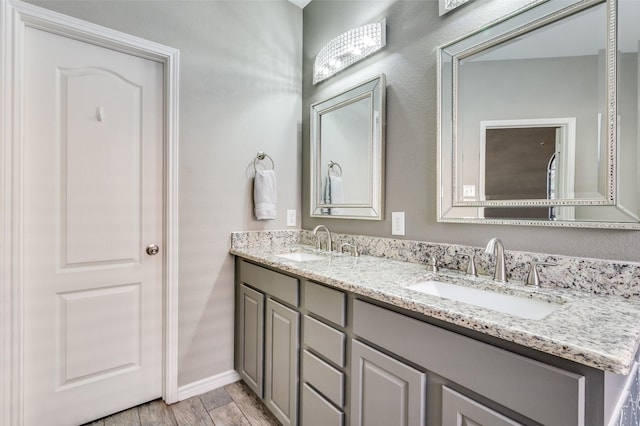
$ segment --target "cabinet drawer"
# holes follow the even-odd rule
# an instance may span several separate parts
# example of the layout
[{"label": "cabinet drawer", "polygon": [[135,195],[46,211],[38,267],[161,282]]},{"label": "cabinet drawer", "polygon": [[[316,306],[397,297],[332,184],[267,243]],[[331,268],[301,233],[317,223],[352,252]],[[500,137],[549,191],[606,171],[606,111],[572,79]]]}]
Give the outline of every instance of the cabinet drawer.
[{"label": "cabinet drawer", "polygon": [[495,426],[522,426],[522,425],[490,409],[479,403],[444,386],[442,387],[442,425],[450,425],[461,424]]},{"label": "cabinet drawer", "polygon": [[345,334],[306,315],[304,316],[304,343],[315,351],[334,363],[340,367],[344,367],[345,359]]},{"label": "cabinet drawer", "polygon": [[353,307],[353,330],[355,334],[462,386],[542,424],[555,425],[583,425],[585,413],[585,377],[581,376],[504,350],[374,305],[355,299]]},{"label": "cabinet drawer", "polygon": [[244,261],[240,261],[239,273],[240,281],[294,306],[298,306],[299,302],[299,283],[297,279],[292,277],[275,272],[270,270]]},{"label": "cabinet drawer", "polygon": [[304,349],[303,354],[303,368],[302,375],[303,380],[311,385],[328,399],[341,408],[344,404],[344,374]]},{"label": "cabinet drawer", "polygon": [[305,426],[342,426],[344,423],[344,413],[336,408],[306,384],[302,385],[302,424]]},{"label": "cabinet drawer", "polygon": [[342,327],[346,326],[346,296],[343,292],[320,285],[309,281],[305,281],[304,302],[305,307],[311,312]]}]

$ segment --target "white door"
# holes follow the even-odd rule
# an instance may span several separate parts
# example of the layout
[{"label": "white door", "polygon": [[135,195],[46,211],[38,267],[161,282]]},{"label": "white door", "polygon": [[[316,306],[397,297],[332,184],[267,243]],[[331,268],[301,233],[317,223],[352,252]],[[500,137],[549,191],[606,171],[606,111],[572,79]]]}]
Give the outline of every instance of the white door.
[{"label": "white door", "polygon": [[[31,28],[25,28],[24,212],[24,417],[26,425],[68,425],[79,424],[160,397],[162,393],[162,285],[163,64]],[[148,255],[144,249],[150,244],[157,244],[161,250],[157,256]]]}]

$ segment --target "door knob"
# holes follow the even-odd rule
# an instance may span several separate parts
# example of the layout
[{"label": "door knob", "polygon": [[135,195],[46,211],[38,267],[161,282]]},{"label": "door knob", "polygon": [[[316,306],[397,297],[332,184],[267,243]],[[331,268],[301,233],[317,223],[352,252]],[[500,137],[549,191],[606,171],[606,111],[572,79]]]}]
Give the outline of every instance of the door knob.
[{"label": "door knob", "polygon": [[156,255],[159,251],[159,247],[155,244],[151,244],[146,247],[146,253],[151,256],[152,256]]}]

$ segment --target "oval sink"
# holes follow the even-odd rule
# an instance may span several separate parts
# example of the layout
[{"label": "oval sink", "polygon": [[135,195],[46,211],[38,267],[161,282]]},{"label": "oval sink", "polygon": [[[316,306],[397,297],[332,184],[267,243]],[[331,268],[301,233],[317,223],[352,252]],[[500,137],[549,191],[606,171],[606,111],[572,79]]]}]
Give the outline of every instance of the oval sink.
[{"label": "oval sink", "polygon": [[304,261],[318,260],[325,259],[325,257],[320,255],[304,252],[292,252],[288,253],[277,254],[276,256],[290,260],[301,262]]},{"label": "oval sink", "polygon": [[436,281],[425,281],[406,287],[411,290],[435,296],[457,301],[492,310],[509,314],[523,318],[530,319],[539,320],[544,318],[562,306],[562,304],[521,297],[448,283]]}]

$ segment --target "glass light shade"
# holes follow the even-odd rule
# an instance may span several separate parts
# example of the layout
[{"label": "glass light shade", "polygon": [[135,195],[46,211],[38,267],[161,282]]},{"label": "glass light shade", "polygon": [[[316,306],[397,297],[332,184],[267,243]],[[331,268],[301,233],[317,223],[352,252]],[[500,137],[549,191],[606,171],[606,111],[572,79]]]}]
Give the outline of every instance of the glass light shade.
[{"label": "glass light shade", "polygon": [[338,72],[370,55],[384,47],[386,43],[386,20],[380,22],[369,24],[350,30],[329,41],[320,51],[316,57],[313,72],[313,85],[328,78]]},{"label": "glass light shade", "polygon": [[441,16],[449,12],[465,3],[472,0],[439,0],[439,15]]}]

